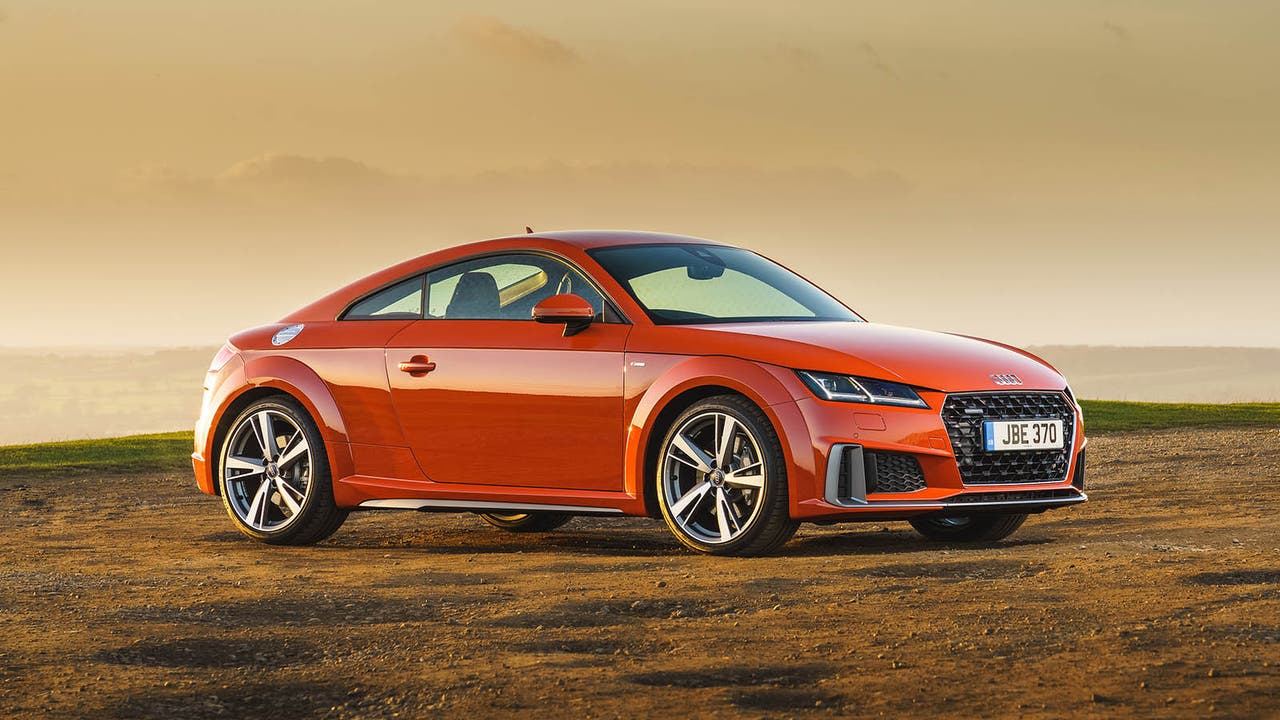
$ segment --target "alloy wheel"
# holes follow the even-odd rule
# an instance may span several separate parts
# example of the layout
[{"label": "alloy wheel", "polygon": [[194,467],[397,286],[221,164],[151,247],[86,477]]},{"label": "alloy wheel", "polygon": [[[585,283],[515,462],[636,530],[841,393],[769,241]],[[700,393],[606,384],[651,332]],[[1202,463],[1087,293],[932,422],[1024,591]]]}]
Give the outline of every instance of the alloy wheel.
[{"label": "alloy wheel", "polygon": [[252,529],[262,532],[274,532],[287,527],[299,517],[312,489],[312,461],[310,444],[298,423],[284,413],[273,409],[263,409],[241,419],[231,432],[225,456],[223,486],[230,506],[239,520]]},{"label": "alloy wheel", "polygon": [[708,410],[687,419],[671,437],[663,455],[663,490],[671,518],[683,532],[700,542],[713,545],[728,543],[742,536],[760,515],[767,478],[759,441],[745,425],[731,414]]}]

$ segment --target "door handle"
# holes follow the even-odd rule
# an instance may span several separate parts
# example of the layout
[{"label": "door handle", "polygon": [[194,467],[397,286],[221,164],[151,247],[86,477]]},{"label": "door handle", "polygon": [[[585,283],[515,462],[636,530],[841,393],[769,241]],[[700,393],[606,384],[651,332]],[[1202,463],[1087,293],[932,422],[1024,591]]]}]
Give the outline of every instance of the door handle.
[{"label": "door handle", "polygon": [[437,366],[435,362],[430,361],[426,356],[420,355],[416,355],[407,361],[403,361],[398,364],[398,369],[415,377],[419,377],[435,370]]}]

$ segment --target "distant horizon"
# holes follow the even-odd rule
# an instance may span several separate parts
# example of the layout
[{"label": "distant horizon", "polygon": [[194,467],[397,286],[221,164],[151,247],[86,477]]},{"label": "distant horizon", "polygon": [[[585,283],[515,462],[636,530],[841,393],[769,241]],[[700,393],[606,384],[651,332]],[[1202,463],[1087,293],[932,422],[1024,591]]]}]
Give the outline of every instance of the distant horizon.
[{"label": "distant horizon", "polygon": [[[117,436],[190,427],[199,411],[201,383],[218,344],[186,346],[114,347],[0,347],[0,415],[7,419],[0,427],[0,444]],[[1107,345],[1029,345],[1025,347],[1062,371],[1078,398],[1158,402],[1280,402],[1280,348],[1165,346],[1128,347]],[[89,362],[50,362],[49,357],[93,359]]]}]

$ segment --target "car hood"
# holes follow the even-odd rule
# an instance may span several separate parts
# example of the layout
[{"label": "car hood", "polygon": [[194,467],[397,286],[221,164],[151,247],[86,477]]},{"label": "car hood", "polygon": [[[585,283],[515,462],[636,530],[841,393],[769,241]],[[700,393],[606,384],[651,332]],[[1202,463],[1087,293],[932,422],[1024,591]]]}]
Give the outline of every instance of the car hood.
[{"label": "car hood", "polygon": [[718,324],[691,326],[657,326],[632,334],[628,351],[732,356],[791,368],[845,373],[897,381],[929,389],[952,392],[1010,388],[994,381],[992,375],[1017,375],[1024,389],[1062,390],[1067,383],[1053,367],[1029,353],[991,341],[950,334],[864,322],[779,322]]}]

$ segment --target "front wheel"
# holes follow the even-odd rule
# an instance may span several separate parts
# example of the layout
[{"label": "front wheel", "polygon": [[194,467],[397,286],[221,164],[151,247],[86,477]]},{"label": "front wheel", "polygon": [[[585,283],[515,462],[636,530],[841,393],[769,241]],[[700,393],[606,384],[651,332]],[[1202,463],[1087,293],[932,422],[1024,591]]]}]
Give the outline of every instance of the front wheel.
[{"label": "front wheel", "polygon": [[542,511],[544,512],[514,513],[486,513],[480,514],[481,519],[491,526],[514,533],[524,533],[547,532],[557,529],[571,520],[573,516],[565,513]]},{"label": "front wheel", "polygon": [[1006,538],[1018,529],[1028,517],[1026,514],[947,516],[946,517],[934,517],[914,518],[909,520],[914,529],[929,540],[948,542],[993,542]]},{"label": "front wheel", "polygon": [[766,554],[781,546],[793,536],[799,524],[790,517],[786,465],[780,441],[767,416],[753,403],[742,396],[724,395],[701,400],[676,418],[662,444],[656,481],[659,508],[669,528],[684,546],[708,554],[748,556]]},{"label": "front wheel", "polygon": [[272,397],[252,404],[235,419],[226,435],[220,458],[220,491],[226,511],[242,534],[266,543],[281,545],[310,545],[331,536],[347,518],[347,512],[335,506],[330,471],[319,429],[304,408],[290,397]]}]

